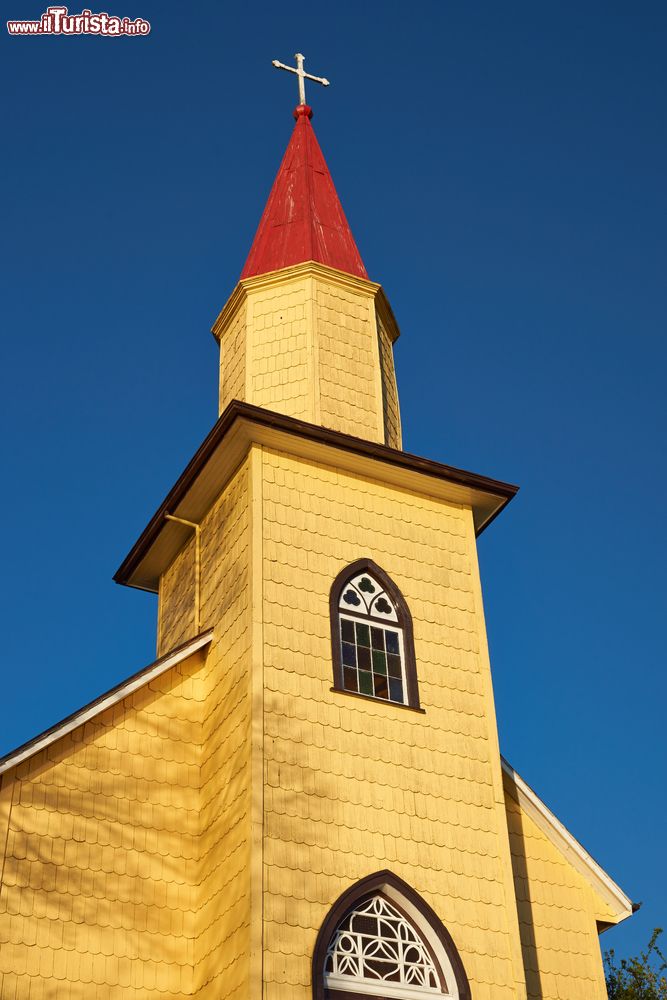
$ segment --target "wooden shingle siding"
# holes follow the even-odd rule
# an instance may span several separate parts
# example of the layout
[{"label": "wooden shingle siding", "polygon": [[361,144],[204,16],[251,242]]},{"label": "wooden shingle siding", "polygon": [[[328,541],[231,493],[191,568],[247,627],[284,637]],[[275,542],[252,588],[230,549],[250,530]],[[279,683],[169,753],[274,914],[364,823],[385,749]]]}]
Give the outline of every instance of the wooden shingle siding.
[{"label": "wooden shingle siding", "polygon": [[246,315],[245,310],[238,310],[220,342],[219,412],[222,413],[227,405],[234,399],[244,401],[246,397],[245,381],[246,371]]},{"label": "wooden shingle siding", "polygon": [[158,655],[163,655],[183,642],[195,635],[195,589],[194,584],[195,562],[195,541],[193,536],[184,546],[174,560],[168,570],[164,573],[160,582],[158,640]]},{"label": "wooden shingle siding", "polygon": [[529,1000],[560,1000],[563,996],[588,1000],[606,1000],[607,995],[595,920],[613,920],[613,914],[585,880],[568,862],[508,793],[506,801],[514,877]]},{"label": "wooden shingle siding", "polygon": [[378,340],[382,385],[383,414],[384,428],[384,443],[390,447],[402,448],[402,440],[399,403],[396,379],[392,343],[388,333],[381,320],[377,317]]},{"label": "wooden shingle siding", "polygon": [[120,995],[137,1000],[162,995],[174,1000],[191,996],[195,956],[199,837],[199,760],[204,689],[200,678],[201,654],[197,654],[2,777],[13,792],[0,897],[0,996],[5,1000],[38,1000],[61,996],[75,1000]]},{"label": "wooden shingle siding", "polygon": [[[310,958],[318,929],[334,901],[353,881],[387,867],[413,886],[441,917],[460,951],[476,1000],[518,997],[510,938],[518,933],[510,917],[515,901],[507,899],[509,861],[504,811],[498,800],[498,769],[494,767],[493,719],[488,714],[489,670],[475,588],[474,535],[469,511],[365,481],[327,467],[298,462],[284,454],[264,452],[264,504],[265,838],[265,975],[267,1000],[305,1000],[311,996]],[[391,576],[407,601],[413,617],[420,696],[426,715],[333,691],[328,609],[329,588],[340,569],[362,556],[371,558]]]},{"label": "wooden shingle siding", "polygon": [[248,502],[248,462],[241,466],[203,522],[201,530],[202,562],[202,627],[214,626],[214,638],[202,675],[205,700],[202,728],[199,880],[195,986],[201,999],[248,997],[247,983],[250,952],[250,722],[250,619],[248,582],[250,534]]},{"label": "wooden shingle siding", "polygon": [[[306,264],[242,282],[231,296],[213,329],[220,345],[220,414],[234,398],[286,415],[375,442],[385,443],[385,420],[376,307],[380,286],[367,280],[346,275],[322,265]],[[385,334],[388,351],[384,392],[391,395],[388,403],[391,444],[400,444],[397,398],[393,376],[391,339]]]}]

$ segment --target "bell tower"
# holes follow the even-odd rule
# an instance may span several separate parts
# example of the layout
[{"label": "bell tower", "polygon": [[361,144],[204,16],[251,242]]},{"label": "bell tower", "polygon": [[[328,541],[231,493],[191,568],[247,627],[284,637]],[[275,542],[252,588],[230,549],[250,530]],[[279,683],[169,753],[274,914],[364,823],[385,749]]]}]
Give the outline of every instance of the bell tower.
[{"label": "bell tower", "polygon": [[202,686],[202,879],[206,902],[195,960],[203,996],[263,997],[267,1000],[345,999],[349,996],[469,1000],[473,984],[476,1000],[525,1000],[526,991],[474,536],[509,502],[516,488],[403,453],[393,355],[398,328],[381,286],[369,278],[312,127],[312,111],[304,101],[294,109],[295,125],[238,283],[212,328],[220,347],[220,420],[118,573],[121,581],[159,591],[159,653],[163,655],[207,629],[214,630]]},{"label": "bell tower", "polygon": [[[359,997],[395,1000],[605,1000],[596,928],[627,916],[629,901],[613,883],[603,885],[582,848],[562,848],[561,827],[500,756],[475,539],[515,495],[517,487],[403,452],[393,356],[398,329],[386,296],[367,273],[312,127],[312,111],[305,101],[303,56],[296,58],[300,90],[295,125],[237,286],[212,327],[220,348],[220,418],[122,565],[117,580],[159,593],[158,649],[161,656],[208,633],[207,663],[201,674],[199,900],[196,908],[194,977],[201,999],[346,1000]],[[559,899],[557,918],[541,908],[541,880],[552,880],[544,899]]]}]

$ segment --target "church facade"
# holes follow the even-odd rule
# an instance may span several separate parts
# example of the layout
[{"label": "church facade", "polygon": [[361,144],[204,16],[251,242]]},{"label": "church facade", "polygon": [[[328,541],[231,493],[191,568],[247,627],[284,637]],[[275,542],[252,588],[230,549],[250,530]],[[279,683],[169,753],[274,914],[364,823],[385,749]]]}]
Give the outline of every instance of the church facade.
[{"label": "church facade", "polygon": [[384,290],[368,278],[312,128],[310,108],[303,103],[240,281],[212,328],[220,349],[220,418],[118,570],[116,582],[159,594],[157,661],[0,761],[0,999],[12,1000],[132,998],[136,1000],[356,1000],[605,1000],[598,932],[630,916],[633,904],[500,755],[475,539],[510,502],[516,487],[404,453],[392,349],[399,332]]}]

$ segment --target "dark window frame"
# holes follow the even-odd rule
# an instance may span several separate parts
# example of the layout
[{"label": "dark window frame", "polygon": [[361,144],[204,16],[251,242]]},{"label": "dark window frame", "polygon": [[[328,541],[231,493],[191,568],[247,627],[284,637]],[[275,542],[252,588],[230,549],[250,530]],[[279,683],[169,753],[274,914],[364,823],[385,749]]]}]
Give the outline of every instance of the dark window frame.
[{"label": "dark window frame", "polygon": [[[369,558],[362,558],[345,567],[336,577],[330,590],[330,617],[334,686],[334,690],[347,694],[355,694],[359,697],[368,699],[378,703],[412,708],[421,711],[419,697],[412,619],[408,606],[399,589],[384,570]],[[392,600],[397,612],[398,624],[403,634],[403,649],[406,690],[406,701],[400,703],[373,695],[351,692],[344,687],[340,631],[340,611],[339,604],[342,591],[349,581],[364,571],[376,579]],[[383,627],[390,627],[390,622],[383,622]]]},{"label": "dark window frame", "polygon": [[[324,965],[329,943],[340,922],[349,911],[373,895],[384,895],[384,887],[391,886],[416,908],[438,938],[452,967],[460,1000],[471,1000],[470,985],[460,955],[450,934],[436,913],[414,889],[391,871],[384,870],[363,878],[350,887],[338,898],[329,911],[319,930],[314,949],[311,969],[313,1000],[372,1000],[372,995],[324,988]],[[400,911],[414,927],[414,923],[393,898],[386,896],[389,902]],[[424,941],[441,975],[442,970],[428,943]],[[382,988],[379,982],[378,1000],[382,997]]]}]

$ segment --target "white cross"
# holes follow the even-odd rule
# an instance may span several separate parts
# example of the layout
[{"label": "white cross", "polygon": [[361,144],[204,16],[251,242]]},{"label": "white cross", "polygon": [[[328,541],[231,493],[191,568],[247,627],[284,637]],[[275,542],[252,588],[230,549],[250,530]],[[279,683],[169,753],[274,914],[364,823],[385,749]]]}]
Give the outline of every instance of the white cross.
[{"label": "white cross", "polygon": [[305,78],[319,83],[325,86],[329,86],[329,82],[327,79],[311,75],[304,70],[304,55],[296,52],[295,57],[297,64],[296,68],[286,65],[276,60],[272,60],[272,65],[277,68],[296,74],[298,78],[299,94],[299,101],[300,105],[306,105],[305,88]]}]

